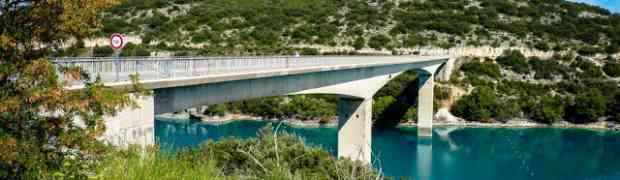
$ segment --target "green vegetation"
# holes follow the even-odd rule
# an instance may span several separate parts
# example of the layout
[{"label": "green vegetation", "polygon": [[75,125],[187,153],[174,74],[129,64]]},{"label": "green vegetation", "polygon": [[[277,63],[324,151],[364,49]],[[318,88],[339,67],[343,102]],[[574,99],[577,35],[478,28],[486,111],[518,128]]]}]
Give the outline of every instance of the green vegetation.
[{"label": "green vegetation", "polygon": [[500,66],[489,61],[481,62],[480,63],[479,59],[475,59],[473,60],[475,61],[466,63],[461,66],[461,70],[466,73],[467,76],[471,76],[475,77],[483,75],[493,78],[497,78],[501,77]]},{"label": "green vegetation", "polygon": [[103,25],[98,34],[105,37],[111,33],[121,33],[140,36],[147,46],[156,39],[171,42],[178,49],[189,43],[204,45],[204,48],[188,48],[196,54],[211,55],[244,54],[283,54],[294,45],[300,44],[334,46],[350,46],[357,50],[367,46],[376,49],[387,49],[430,45],[435,47],[446,48],[462,45],[480,46],[485,45],[494,46],[519,45],[546,51],[572,50],[588,56],[600,53],[614,54],[620,50],[620,15],[592,6],[565,1],[489,0],[475,1],[407,1],[403,2],[385,1],[377,1],[376,6],[365,0],[344,1],[340,0],[316,0],[312,1],[294,0],[218,0],[212,1],[196,0],[192,1],[132,0],[124,0],[121,5],[107,12]]},{"label": "green vegetation", "polygon": [[452,112],[456,115],[464,118],[470,120],[485,122],[490,122],[490,119],[496,115],[499,108],[497,101],[497,96],[492,89],[488,87],[482,86],[473,91],[471,95],[466,96],[459,100],[452,108]]},{"label": "green vegetation", "polygon": [[[550,124],[563,120],[575,123],[587,123],[596,122],[600,118],[606,118],[610,121],[615,121],[618,115],[616,94],[620,92],[620,87],[616,80],[606,78],[600,67],[590,60],[572,57],[568,55],[562,56],[556,55],[549,59],[543,59],[535,57],[525,58],[517,51],[507,51],[495,60],[502,66],[494,67],[491,59],[481,63],[476,57],[472,62],[463,64],[459,69],[467,76],[463,78],[452,78],[451,83],[464,87],[471,85],[474,89],[472,93],[461,98],[451,107],[451,111],[456,115],[468,120],[485,122],[494,121],[503,121],[515,118],[528,118],[541,123]],[[511,70],[523,77],[512,78],[501,76],[500,69]],[[535,73],[531,80],[527,76],[531,70]],[[615,62],[609,62],[603,67],[612,67]],[[542,79],[551,81],[537,81]],[[481,74],[486,78],[480,78]]]},{"label": "green vegetation", "polygon": [[605,74],[611,77],[620,77],[620,63],[607,63],[603,68],[603,72],[604,70]]},{"label": "green vegetation", "polygon": [[510,67],[510,69],[517,73],[528,73],[529,69],[529,65],[527,61],[527,59],[520,51],[516,50],[508,50],[496,59],[497,63],[502,65],[505,66]]},{"label": "green vegetation", "polygon": [[182,150],[175,154],[167,154],[166,152],[150,151],[144,154],[136,149],[122,150],[115,150],[107,155],[98,169],[96,179],[309,179],[376,179],[380,177],[371,167],[364,165],[360,162],[347,159],[337,159],[324,150],[307,146],[297,137],[286,134],[274,134],[270,125],[262,129],[257,138],[242,140],[230,138],[216,142],[210,141],[201,144],[198,148]]},{"label": "green vegetation", "polygon": [[[64,85],[56,73],[56,69],[50,61],[49,56],[64,41],[71,38],[82,39],[86,37],[97,28],[97,14],[112,5],[111,1],[92,0],[88,1],[4,1],[0,6],[0,76],[0,137],[0,179],[86,179],[87,174],[93,170],[103,147],[95,138],[104,132],[102,116],[115,114],[117,109],[134,105],[126,91],[107,88],[99,80],[92,82],[77,68],[59,69],[69,75],[64,80],[86,80],[84,89],[79,91],[69,91],[64,89]],[[137,84],[135,89],[129,89],[140,94],[141,90]],[[79,49],[83,47],[79,40],[74,49]],[[77,116],[81,122],[74,121]]]}]

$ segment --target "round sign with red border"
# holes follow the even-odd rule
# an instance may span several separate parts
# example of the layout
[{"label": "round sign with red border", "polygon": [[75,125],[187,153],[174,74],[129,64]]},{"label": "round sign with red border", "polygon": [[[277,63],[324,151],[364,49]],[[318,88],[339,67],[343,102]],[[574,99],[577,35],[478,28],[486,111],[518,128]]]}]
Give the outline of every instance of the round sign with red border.
[{"label": "round sign with red border", "polygon": [[123,48],[124,42],[124,36],[120,34],[115,33],[110,36],[110,44],[111,48],[115,49],[116,50]]}]

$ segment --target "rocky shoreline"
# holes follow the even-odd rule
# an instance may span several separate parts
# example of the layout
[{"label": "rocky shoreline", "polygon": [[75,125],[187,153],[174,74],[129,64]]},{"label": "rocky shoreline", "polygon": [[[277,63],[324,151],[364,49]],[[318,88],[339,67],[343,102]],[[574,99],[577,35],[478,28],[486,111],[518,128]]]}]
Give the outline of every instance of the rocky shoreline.
[{"label": "rocky shoreline", "polygon": [[[436,114],[433,124],[435,126],[450,126],[473,127],[485,127],[508,128],[575,128],[597,130],[601,130],[620,131],[620,125],[612,122],[603,121],[587,124],[574,124],[564,121],[552,124],[543,124],[527,119],[516,119],[503,122],[496,122],[486,123],[471,121],[467,121],[453,116],[442,109]],[[307,120],[303,121],[299,119],[289,118],[291,119],[273,119],[241,114],[227,114],[223,116],[194,115],[190,113],[167,113],[155,116],[160,120],[178,122],[199,121],[203,123],[220,125],[236,121],[254,120],[255,121],[268,121],[276,123],[285,123],[292,126],[303,127],[337,127],[337,117],[333,118],[329,123],[322,123],[318,120]],[[401,127],[415,127],[418,125],[414,122],[404,122],[397,125]]]}]

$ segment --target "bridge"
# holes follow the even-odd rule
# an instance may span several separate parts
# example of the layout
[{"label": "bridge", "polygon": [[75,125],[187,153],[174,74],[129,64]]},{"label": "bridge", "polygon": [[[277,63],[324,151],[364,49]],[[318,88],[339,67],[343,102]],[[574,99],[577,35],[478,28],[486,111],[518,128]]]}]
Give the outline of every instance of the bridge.
[{"label": "bridge", "polygon": [[[338,108],[338,156],[370,162],[371,154],[372,96],[389,81],[405,71],[415,70],[419,73],[418,124],[418,136],[432,136],[434,74],[449,58],[445,56],[313,56],[291,57],[279,57],[217,57],[163,58],[58,58],[53,61],[57,68],[70,67],[80,67],[94,78],[99,75],[105,85],[120,88],[132,86],[129,75],[139,74],[141,84],[154,92],[152,96],[146,97],[133,96],[140,108],[121,110],[115,117],[105,117],[106,131],[101,138],[115,145],[138,144],[154,144],[154,124],[155,114],[181,111],[187,108],[262,97],[302,94],[329,94],[341,96]],[[84,87],[81,81],[66,85],[68,89],[80,89]]]}]

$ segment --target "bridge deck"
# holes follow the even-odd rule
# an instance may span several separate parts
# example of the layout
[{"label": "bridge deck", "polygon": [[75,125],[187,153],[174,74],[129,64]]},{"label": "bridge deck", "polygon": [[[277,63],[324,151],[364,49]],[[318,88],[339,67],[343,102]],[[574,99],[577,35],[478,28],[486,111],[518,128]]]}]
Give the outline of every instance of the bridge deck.
[{"label": "bridge deck", "polygon": [[[136,58],[55,58],[54,63],[58,70],[65,67],[80,67],[94,78],[99,76],[105,84],[114,86],[129,84],[131,74],[139,74],[141,82],[152,82],[173,81],[182,79],[218,77],[251,75],[252,76],[267,76],[282,73],[305,73],[338,69],[354,68],[422,62],[442,60],[448,60],[447,56],[315,56],[287,57],[281,56],[279,57],[178,57],[166,58],[162,57]],[[68,85],[70,89],[78,89],[83,87],[82,82],[76,81]],[[156,86],[146,88],[158,88],[171,87],[175,85]],[[235,80],[229,78],[225,78],[222,80]]]}]

